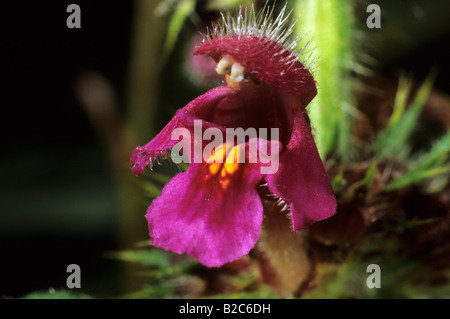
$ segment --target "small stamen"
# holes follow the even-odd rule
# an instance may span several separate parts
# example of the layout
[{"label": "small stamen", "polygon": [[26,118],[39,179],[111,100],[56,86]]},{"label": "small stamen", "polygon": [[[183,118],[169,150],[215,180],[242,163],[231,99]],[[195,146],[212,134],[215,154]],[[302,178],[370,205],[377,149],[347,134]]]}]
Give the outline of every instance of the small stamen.
[{"label": "small stamen", "polygon": [[232,64],[231,70],[230,79],[232,83],[237,83],[243,81],[245,77],[245,70],[243,66],[236,62]]},{"label": "small stamen", "polygon": [[234,60],[231,56],[227,55],[225,55],[218,63],[216,69],[217,73],[221,75],[223,75],[230,74]]}]

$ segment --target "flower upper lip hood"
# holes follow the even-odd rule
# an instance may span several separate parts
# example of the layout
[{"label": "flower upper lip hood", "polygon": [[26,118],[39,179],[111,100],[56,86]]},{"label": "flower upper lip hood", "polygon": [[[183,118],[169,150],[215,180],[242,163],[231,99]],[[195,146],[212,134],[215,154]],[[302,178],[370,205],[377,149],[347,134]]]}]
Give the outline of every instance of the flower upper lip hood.
[{"label": "flower upper lip hood", "polygon": [[[167,151],[180,142],[171,138],[174,129],[183,128],[191,132],[195,131],[195,123],[202,122],[204,131],[208,128],[215,128],[222,132],[229,128],[274,128],[279,130],[279,137],[269,136],[265,142],[279,144],[279,166],[276,172],[264,174],[259,169],[267,164],[260,160],[255,163],[228,163],[231,154],[238,148],[243,148],[249,157],[248,145],[255,139],[248,140],[229,149],[226,142],[216,152],[214,156],[226,160],[219,163],[213,163],[208,160],[191,161],[187,171],[177,174],[163,189],[160,196],[152,202],[146,213],[153,245],[179,253],[187,253],[208,267],[217,267],[248,254],[258,240],[263,217],[263,211],[261,186],[266,184],[266,190],[282,202],[281,211],[289,211],[294,232],[333,215],[336,209],[336,202],[329,178],[317,150],[312,134],[306,106],[317,93],[315,82],[311,73],[290,49],[295,44],[286,45],[285,40],[293,28],[282,29],[287,19],[281,15],[268,27],[262,26],[270,18],[266,12],[256,16],[252,10],[249,16],[242,16],[233,22],[225,19],[225,28],[215,28],[195,54],[208,54],[217,62],[218,72],[224,76],[227,85],[213,89],[198,97],[176,112],[174,117],[157,136],[145,145],[136,147],[130,159],[133,172],[138,175],[157,158],[167,156]],[[191,146],[197,142],[191,136]],[[200,143],[205,148],[205,140]]]},{"label": "flower upper lip hood", "polygon": [[295,55],[278,42],[265,38],[248,35],[233,35],[212,39],[205,43],[193,53],[194,55],[209,54],[217,63],[224,55],[230,55],[239,63],[243,66],[248,74],[256,76],[257,79],[270,85],[281,89],[287,93],[302,97],[302,104],[306,105],[314,98],[317,93],[316,85],[313,76],[309,71],[298,59]]}]

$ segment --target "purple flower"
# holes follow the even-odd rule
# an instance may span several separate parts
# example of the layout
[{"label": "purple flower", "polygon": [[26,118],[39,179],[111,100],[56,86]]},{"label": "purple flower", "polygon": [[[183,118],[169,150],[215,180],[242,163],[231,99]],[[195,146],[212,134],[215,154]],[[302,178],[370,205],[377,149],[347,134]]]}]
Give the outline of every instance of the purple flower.
[{"label": "purple flower", "polygon": [[[132,169],[137,176],[158,157],[166,157],[169,150],[179,143],[180,139],[172,139],[172,134],[175,129],[183,128],[192,133],[190,137],[192,145],[200,142],[193,139],[196,122],[201,120],[203,133],[211,127],[225,133],[226,128],[278,128],[278,140],[273,140],[268,154],[273,153],[272,147],[279,146],[278,171],[263,175],[261,168],[269,165],[257,157],[257,162],[249,160],[253,155],[251,145],[263,146],[262,139],[249,139],[233,148],[225,143],[214,149],[210,158],[194,161],[194,155],[190,154],[190,165],[187,171],[176,175],[163,189],[161,195],[152,202],[146,214],[153,245],[178,253],[187,253],[209,267],[219,266],[248,254],[258,240],[263,216],[263,207],[260,196],[264,196],[262,189],[268,190],[283,201],[291,216],[293,232],[297,231],[334,214],[336,209],[335,197],[326,171],[318,154],[305,108],[317,93],[315,82],[311,73],[299,60],[299,55],[289,50],[296,45],[285,40],[293,28],[284,28],[286,19],[281,15],[267,27],[266,12],[256,16],[253,11],[235,20],[224,19],[224,25],[214,27],[212,33],[207,35],[204,44],[193,54],[207,54],[216,61],[218,73],[223,75],[227,85],[213,89],[192,101],[185,107],[177,111],[175,116],[157,136],[143,147],[136,147],[131,157]],[[244,154],[245,161],[236,161],[238,154]],[[203,150],[207,142],[202,141],[201,145]]]}]

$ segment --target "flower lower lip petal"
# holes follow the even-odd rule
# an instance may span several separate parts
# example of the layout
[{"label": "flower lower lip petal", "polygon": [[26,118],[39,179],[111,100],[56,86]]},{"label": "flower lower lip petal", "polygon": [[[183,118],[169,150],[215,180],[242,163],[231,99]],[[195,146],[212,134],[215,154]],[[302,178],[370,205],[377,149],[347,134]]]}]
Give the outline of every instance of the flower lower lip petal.
[{"label": "flower lower lip petal", "polygon": [[159,247],[179,253],[186,253],[196,258],[203,264],[209,267],[217,267],[247,254],[254,246],[259,236],[263,215],[263,208],[256,187],[261,178],[258,170],[251,167],[246,167],[246,172],[233,180],[228,179],[217,182],[219,187],[215,187],[213,179],[204,186],[204,176],[208,168],[200,164],[192,164],[188,171],[176,175],[164,188],[160,196],[153,201],[148,210],[146,217],[149,223],[150,234],[154,246]]}]

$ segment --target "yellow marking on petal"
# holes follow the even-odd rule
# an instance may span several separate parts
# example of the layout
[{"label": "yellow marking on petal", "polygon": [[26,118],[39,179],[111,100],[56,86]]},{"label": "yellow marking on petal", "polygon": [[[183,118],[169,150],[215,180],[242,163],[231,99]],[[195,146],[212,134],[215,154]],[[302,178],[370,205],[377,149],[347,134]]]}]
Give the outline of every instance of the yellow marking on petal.
[{"label": "yellow marking on petal", "polygon": [[216,149],[218,150],[213,150],[211,155],[208,159],[207,163],[223,163],[224,159],[225,159],[226,151],[222,146],[218,146],[221,147]]},{"label": "yellow marking on petal", "polygon": [[212,152],[211,156],[208,158],[207,163],[222,163],[225,161],[226,157],[226,144],[223,144],[213,149]]},{"label": "yellow marking on petal", "polygon": [[224,169],[227,173],[232,174],[238,169],[239,163],[225,163],[224,165]]},{"label": "yellow marking on petal", "polygon": [[[239,150],[240,150],[239,146],[235,146],[230,152],[227,156],[224,166],[224,171],[225,169],[226,173],[232,174],[238,169],[239,163],[238,158],[239,160]],[[223,174],[223,170],[222,173],[220,174]]]},{"label": "yellow marking on petal", "polygon": [[207,162],[209,171],[210,174],[215,175],[219,174],[218,179],[219,184],[222,189],[223,190],[227,189],[231,183],[231,178],[234,173],[238,170],[239,166],[239,158],[241,146],[230,147],[232,146],[225,143],[217,147],[212,150],[211,155]]},{"label": "yellow marking on petal", "polygon": [[210,173],[214,175],[218,173],[221,169],[222,167],[222,163],[226,160],[227,144],[223,144],[213,149],[212,152],[211,156],[208,158],[207,163],[210,163],[209,167]]},{"label": "yellow marking on petal", "polygon": [[225,177],[227,173],[226,171],[227,170],[223,168],[221,171],[221,175],[220,173],[221,177]]},{"label": "yellow marking on petal", "polygon": [[218,173],[221,168],[221,165],[223,164],[217,163],[213,163],[209,165],[209,169],[210,173],[214,174],[214,175]]},{"label": "yellow marking on petal", "polygon": [[222,178],[219,182],[223,190],[227,189],[230,183],[230,181],[231,180],[227,179],[222,180]]}]

